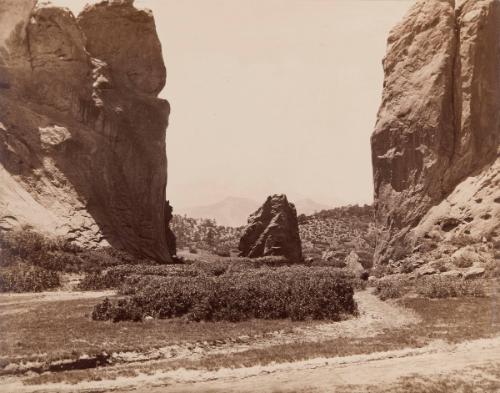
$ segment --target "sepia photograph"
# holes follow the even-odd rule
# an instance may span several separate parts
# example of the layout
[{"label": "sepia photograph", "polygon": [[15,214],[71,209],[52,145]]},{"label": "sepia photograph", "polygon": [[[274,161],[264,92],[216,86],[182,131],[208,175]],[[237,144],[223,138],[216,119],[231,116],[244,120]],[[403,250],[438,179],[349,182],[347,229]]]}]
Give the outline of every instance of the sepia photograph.
[{"label": "sepia photograph", "polygon": [[0,393],[500,393],[500,0],[0,0]]}]

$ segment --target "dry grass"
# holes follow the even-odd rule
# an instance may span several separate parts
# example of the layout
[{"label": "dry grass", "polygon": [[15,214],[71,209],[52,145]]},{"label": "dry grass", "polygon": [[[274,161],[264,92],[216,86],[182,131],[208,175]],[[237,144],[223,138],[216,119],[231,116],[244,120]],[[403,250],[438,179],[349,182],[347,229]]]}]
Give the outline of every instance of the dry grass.
[{"label": "dry grass", "polygon": [[382,332],[374,337],[356,339],[348,338],[343,338],[315,343],[306,342],[289,345],[279,345],[262,349],[250,350],[229,355],[215,355],[196,361],[186,361],[170,362],[167,367],[174,369],[181,367],[198,369],[203,368],[210,369],[246,367],[258,364],[266,365],[275,362],[289,362],[305,360],[318,357],[336,357],[363,354],[401,349],[411,347],[417,348],[422,347],[435,340],[441,340],[452,343],[494,336],[500,332],[500,319],[496,314],[496,300],[489,298],[460,298],[435,300],[414,298],[402,300],[398,303],[416,312],[421,318],[421,322],[405,328]]},{"label": "dry grass", "polygon": [[116,323],[92,321],[90,317],[93,307],[98,300],[94,299],[34,303],[23,309],[15,305],[0,305],[0,349],[3,364],[16,360],[54,360],[66,358],[76,358],[82,354],[95,355],[103,352],[142,351],[187,342],[219,342],[244,336],[255,336],[279,330],[287,330],[294,326],[308,326],[315,322],[300,322],[292,323],[286,320],[253,320],[237,323],[224,322],[204,323],[191,323],[183,319],[163,320],[155,320],[143,323],[125,322]]},{"label": "dry grass", "polygon": [[[164,360],[146,364],[136,364],[131,368],[126,366],[115,368],[66,372],[46,374],[29,379],[25,382],[36,384],[51,382],[75,382],[98,378],[114,379],[130,371],[151,374],[158,370],[174,370],[182,367],[192,369],[217,369],[225,367],[235,368],[275,362],[287,362],[304,360],[319,357],[336,357],[401,349],[411,347],[416,348],[425,346],[435,340],[442,340],[453,343],[482,338],[492,337],[500,333],[500,319],[496,314],[497,305],[494,298],[436,299],[400,299],[398,303],[416,312],[422,318],[419,323],[405,328],[383,331],[374,337],[356,339],[342,338],[315,343],[307,342],[272,346],[261,349],[250,349],[240,353],[210,355],[197,360]],[[111,345],[127,346],[145,346],[140,341],[144,340],[159,339],[163,333],[167,341],[162,341],[163,345],[167,344],[169,335],[195,341],[209,337],[223,340],[232,334],[240,334],[244,331],[251,332],[262,332],[268,329],[293,327],[291,321],[273,321],[274,326],[264,321],[234,324],[219,323],[193,324],[183,324],[178,321],[164,324],[157,322],[164,330],[154,327],[145,332],[134,331],[134,326],[146,326],[134,324],[121,323],[107,326],[117,328],[116,332],[106,331],[100,332],[93,345],[103,345],[106,336],[117,341]]]},{"label": "dry grass", "polygon": [[336,389],[336,393],[432,393],[487,393],[500,391],[500,364],[490,364],[486,366],[470,368],[461,371],[450,375],[426,376],[411,376],[402,378],[395,383],[387,386],[365,385],[367,386],[347,386]]}]

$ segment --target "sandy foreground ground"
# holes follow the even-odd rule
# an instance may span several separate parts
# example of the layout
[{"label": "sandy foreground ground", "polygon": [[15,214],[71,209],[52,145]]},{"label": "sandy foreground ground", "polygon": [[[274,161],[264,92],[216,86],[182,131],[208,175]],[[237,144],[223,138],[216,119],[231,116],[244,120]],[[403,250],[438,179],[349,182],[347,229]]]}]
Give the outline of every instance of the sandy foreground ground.
[{"label": "sandy foreground ground", "polygon": [[500,336],[490,339],[483,339],[451,345],[441,342],[434,342],[427,347],[335,358],[318,358],[305,361],[234,369],[223,369],[216,371],[190,370],[181,369],[147,375],[143,374],[136,377],[112,380],[95,381],[73,385],[59,383],[41,386],[24,386],[20,380],[11,379],[2,381],[2,392],[112,392],[160,393],[181,392],[325,392],[331,392],[341,386],[386,385],[396,382],[401,377],[416,375],[421,376],[451,376],[460,374],[463,370],[473,367],[484,367],[500,364]]}]

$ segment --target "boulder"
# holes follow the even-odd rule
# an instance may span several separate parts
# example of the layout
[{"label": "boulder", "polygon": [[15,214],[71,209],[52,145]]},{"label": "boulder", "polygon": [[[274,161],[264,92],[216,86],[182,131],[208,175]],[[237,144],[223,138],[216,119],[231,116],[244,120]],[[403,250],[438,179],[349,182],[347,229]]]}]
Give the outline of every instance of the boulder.
[{"label": "boulder", "polygon": [[357,276],[360,276],[365,270],[363,266],[360,262],[360,259],[358,255],[355,251],[351,251],[351,252],[346,258],[344,262],[346,266],[346,269],[353,273]]},{"label": "boulder", "polygon": [[282,256],[294,263],[302,261],[302,252],[296,210],[293,204],[289,203],[285,195],[274,195],[268,197],[264,204],[254,213],[248,218],[248,224],[245,228],[239,243],[240,256],[253,258],[267,256]]},{"label": "boulder", "polygon": [[440,273],[439,270],[430,266],[425,266],[417,270],[417,275],[418,277],[430,275],[434,275]]},{"label": "boulder", "polygon": [[465,247],[461,248],[454,252],[451,257],[452,261],[454,265],[460,268],[468,268],[478,263],[483,261],[483,257],[478,253],[474,250],[474,248],[470,246]]},{"label": "boulder", "polygon": [[166,71],[152,13],[134,8],[133,1],[101,1],[89,6],[76,18],[69,9],[27,0],[7,0],[0,3],[0,177],[8,189],[0,190],[0,228],[11,229],[26,225],[50,235],[60,235],[84,247],[115,246],[134,254],[164,262],[172,261],[174,241],[165,221],[171,216],[166,200],[167,164],[165,150],[165,135],[170,108],[168,102],[156,96],[165,84]]},{"label": "boulder", "polygon": [[440,273],[441,278],[442,277],[449,278],[460,278],[463,276],[462,272],[455,270],[450,270],[452,271],[448,271]]},{"label": "boulder", "polygon": [[471,279],[478,278],[483,276],[485,272],[485,269],[481,267],[476,267],[468,269],[465,273],[464,271],[463,275],[464,279]]}]

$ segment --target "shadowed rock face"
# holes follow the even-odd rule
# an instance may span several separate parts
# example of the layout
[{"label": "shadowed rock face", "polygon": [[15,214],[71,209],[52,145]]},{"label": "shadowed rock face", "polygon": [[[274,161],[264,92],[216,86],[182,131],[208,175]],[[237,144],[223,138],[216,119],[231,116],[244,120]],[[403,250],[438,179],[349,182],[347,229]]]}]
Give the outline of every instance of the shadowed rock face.
[{"label": "shadowed rock face", "polygon": [[297,216],[296,210],[293,204],[289,203],[285,195],[274,195],[267,198],[266,202],[254,213],[248,218],[248,224],[245,228],[239,244],[240,256],[253,258],[267,256],[282,256],[293,262],[298,262],[302,260],[301,240],[299,234]]},{"label": "shadowed rock face", "polygon": [[[2,187],[0,194],[0,227],[6,229],[27,224],[39,230],[64,236],[84,246],[96,247],[110,245],[167,263],[176,250],[169,250],[167,243],[175,244],[164,219],[172,216],[165,194],[166,180],[165,134],[170,109],[168,102],[156,97],[165,84],[166,73],[153,18],[150,12],[136,9],[131,1],[103,1],[87,7],[76,19],[68,9],[47,5],[35,6],[35,1],[8,1],[0,3],[0,175]],[[15,22],[3,23],[3,18],[14,18]]]},{"label": "shadowed rock face", "polygon": [[[442,241],[450,230],[445,221],[454,220],[458,222],[453,231],[465,230],[476,236],[495,236],[495,226],[489,225],[486,231],[484,225],[463,221],[471,207],[477,210],[472,201],[462,201],[461,213],[452,213],[443,205],[450,194],[458,201],[466,188],[471,197],[479,193],[486,194],[476,198],[489,202],[483,207],[499,224],[500,218],[498,204],[493,202],[499,189],[499,180],[492,169],[498,166],[498,150],[500,139],[500,0],[465,0],[456,8],[453,0],[419,0],[410,10],[402,22],[392,30],[389,37],[387,54],[383,62],[385,74],[383,97],[375,130],[372,136],[372,157],[374,173],[376,219],[381,230],[375,257],[376,264],[404,258],[412,252],[420,236],[430,237],[429,233],[422,233],[420,225],[429,225],[431,207],[435,216],[432,225],[445,225],[435,241]],[[443,216],[436,215],[439,210]]]}]

